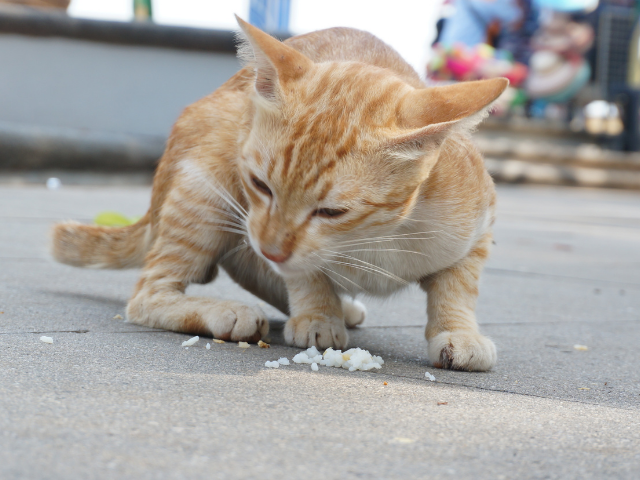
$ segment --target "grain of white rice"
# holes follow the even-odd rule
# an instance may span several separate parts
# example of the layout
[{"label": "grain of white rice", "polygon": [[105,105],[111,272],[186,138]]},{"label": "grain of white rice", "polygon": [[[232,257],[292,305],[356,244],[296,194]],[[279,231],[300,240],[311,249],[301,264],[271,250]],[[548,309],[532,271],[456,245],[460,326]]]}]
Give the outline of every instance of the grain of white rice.
[{"label": "grain of white rice", "polygon": [[238,342],[238,347],[241,348],[249,348],[250,346],[248,342]]},{"label": "grain of white rice", "polygon": [[40,341],[45,342],[43,343],[53,344],[53,340],[52,337],[42,336],[40,337]]},{"label": "grain of white rice", "polygon": [[323,355],[319,353],[315,347],[311,347],[305,351],[300,353],[293,357],[294,363],[303,364],[312,364],[314,363],[326,366],[346,368],[351,371],[360,370],[366,371],[374,369],[380,369],[384,363],[383,359],[379,356],[371,355],[369,351],[358,348],[350,349],[343,353],[341,350],[334,350],[330,348],[325,351]]},{"label": "grain of white rice", "polygon": [[314,363],[311,364],[311,370],[317,372],[319,369],[318,364],[314,362]]},{"label": "grain of white rice", "polygon": [[195,344],[195,343],[199,341],[199,336],[195,336],[190,339],[183,342],[182,341],[182,346],[187,347]]},{"label": "grain of white rice", "polygon": [[123,319],[123,317],[119,314],[118,314],[114,316],[113,319]]},{"label": "grain of white rice", "polygon": [[431,382],[436,381],[436,378],[427,371],[426,373],[425,371],[425,378],[428,380],[433,381]]},{"label": "grain of white rice", "polygon": [[280,364],[278,361],[268,361],[265,363],[265,367],[270,368],[279,368]]},{"label": "grain of white rice", "polygon": [[282,357],[278,359],[278,363],[282,365],[290,365],[290,362],[286,357]]},{"label": "grain of white rice", "polygon": [[577,344],[572,347],[576,350],[583,351],[587,351],[588,349],[588,347],[584,345],[581,345]]},{"label": "grain of white rice", "polygon": [[207,343],[206,345],[206,349],[209,350],[211,348],[210,343]]}]

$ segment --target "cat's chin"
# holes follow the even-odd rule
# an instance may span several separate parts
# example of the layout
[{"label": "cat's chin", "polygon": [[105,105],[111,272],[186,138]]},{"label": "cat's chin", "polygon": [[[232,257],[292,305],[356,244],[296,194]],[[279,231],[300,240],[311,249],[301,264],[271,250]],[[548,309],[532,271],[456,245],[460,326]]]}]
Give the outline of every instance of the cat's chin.
[{"label": "cat's chin", "polygon": [[303,276],[308,274],[308,269],[290,262],[279,263],[271,261],[272,260],[265,259],[270,266],[275,272],[284,277],[292,277]]}]

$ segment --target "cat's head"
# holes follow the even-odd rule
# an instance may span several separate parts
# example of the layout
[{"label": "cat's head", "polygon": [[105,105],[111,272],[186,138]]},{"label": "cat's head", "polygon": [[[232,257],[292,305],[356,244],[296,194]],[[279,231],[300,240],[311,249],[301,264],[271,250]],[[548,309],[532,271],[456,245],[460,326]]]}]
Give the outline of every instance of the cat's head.
[{"label": "cat's head", "polygon": [[251,131],[242,148],[238,171],[250,205],[247,226],[252,247],[267,259],[284,275],[315,270],[347,245],[389,234],[410,215],[416,203],[421,184],[426,180],[438,157],[440,146],[453,131],[469,129],[479,122],[492,102],[502,93],[508,83],[504,78],[434,88],[415,89],[389,70],[357,62],[333,62],[315,63],[303,54],[239,19],[238,20],[247,38],[255,74]]}]

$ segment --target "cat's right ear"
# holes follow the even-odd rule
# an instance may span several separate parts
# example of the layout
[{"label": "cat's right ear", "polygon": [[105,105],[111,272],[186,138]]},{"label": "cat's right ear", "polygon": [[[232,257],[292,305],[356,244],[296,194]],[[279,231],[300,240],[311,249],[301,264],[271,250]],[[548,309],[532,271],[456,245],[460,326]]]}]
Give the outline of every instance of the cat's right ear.
[{"label": "cat's right ear", "polygon": [[237,21],[249,44],[249,48],[241,46],[238,54],[255,67],[256,71],[256,91],[263,97],[269,100],[277,100],[279,88],[288,82],[296,80],[302,76],[313,66],[313,62],[306,56],[246,22],[236,15]]},{"label": "cat's right ear", "polygon": [[483,80],[456,83],[451,85],[413,90],[405,96],[399,107],[399,125],[406,129],[421,129],[426,134],[432,134],[450,129],[453,125],[458,125],[463,129],[472,129],[487,115],[492,105],[508,86],[510,82],[505,78],[495,78]]}]

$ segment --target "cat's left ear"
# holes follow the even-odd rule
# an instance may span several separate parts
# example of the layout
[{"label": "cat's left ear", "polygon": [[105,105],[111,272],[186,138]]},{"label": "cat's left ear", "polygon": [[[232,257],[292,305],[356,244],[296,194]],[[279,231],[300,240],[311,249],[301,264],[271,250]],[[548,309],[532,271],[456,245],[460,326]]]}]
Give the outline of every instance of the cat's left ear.
[{"label": "cat's left ear", "polygon": [[504,91],[509,86],[509,81],[502,78],[465,82],[439,87],[433,87],[422,89],[416,89],[408,93],[401,101],[398,110],[397,124],[404,132],[388,140],[388,147],[397,148],[407,154],[412,150],[417,153],[442,139],[453,129],[461,131],[467,131],[473,128],[485,118],[493,103]]},{"label": "cat's left ear", "polygon": [[[288,82],[300,78],[313,66],[313,61],[298,51],[288,46],[259,29],[246,22],[236,15],[236,18],[250,45],[256,70],[256,90],[263,97],[269,100],[273,100],[277,98],[279,88]],[[240,55],[245,54],[241,48]]]}]

